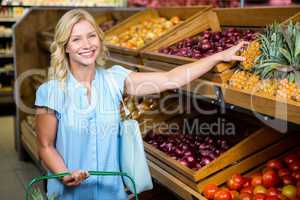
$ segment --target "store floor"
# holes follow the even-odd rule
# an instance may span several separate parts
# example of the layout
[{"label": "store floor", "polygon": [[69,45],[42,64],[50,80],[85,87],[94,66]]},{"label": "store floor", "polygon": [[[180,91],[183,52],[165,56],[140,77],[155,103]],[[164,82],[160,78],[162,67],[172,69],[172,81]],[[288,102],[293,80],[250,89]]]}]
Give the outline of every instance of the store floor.
[{"label": "store floor", "polygon": [[23,162],[18,160],[17,153],[14,148],[14,117],[0,117],[0,199],[7,200],[20,200],[25,199],[25,191],[26,185],[31,178],[40,175],[39,170],[30,162]]}]

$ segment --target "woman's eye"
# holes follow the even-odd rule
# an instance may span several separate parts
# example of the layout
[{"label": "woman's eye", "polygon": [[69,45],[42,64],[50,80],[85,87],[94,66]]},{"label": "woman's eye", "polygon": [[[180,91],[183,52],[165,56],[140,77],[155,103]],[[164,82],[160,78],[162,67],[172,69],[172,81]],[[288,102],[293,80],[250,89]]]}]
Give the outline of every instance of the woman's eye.
[{"label": "woman's eye", "polygon": [[79,41],[79,38],[75,38],[71,41],[75,42]]},{"label": "woman's eye", "polygon": [[90,34],[90,38],[92,38],[96,37],[96,34],[92,34],[91,36]]}]

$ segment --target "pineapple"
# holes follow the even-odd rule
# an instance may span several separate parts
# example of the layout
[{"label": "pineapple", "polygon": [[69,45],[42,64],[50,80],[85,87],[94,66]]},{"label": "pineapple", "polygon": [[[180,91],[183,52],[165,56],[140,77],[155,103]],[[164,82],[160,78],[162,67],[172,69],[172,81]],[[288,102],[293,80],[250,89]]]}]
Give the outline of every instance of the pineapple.
[{"label": "pineapple", "polygon": [[295,92],[292,96],[292,100],[297,101],[295,102],[300,102],[300,87],[298,86]]},{"label": "pineapple", "polygon": [[237,89],[243,89],[251,75],[252,74],[246,71],[236,71],[231,77],[229,81],[229,85]]},{"label": "pineapple", "polygon": [[[253,71],[259,75],[261,79],[271,79],[275,80],[278,79],[279,83],[270,83],[269,84],[270,80],[263,84],[261,91],[265,92],[273,96],[274,95],[278,96],[278,97],[290,99],[294,96],[300,96],[296,94],[297,87],[295,83],[300,81],[300,71],[299,73],[300,65],[300,24],[298,23],[294,25],[291,23],[286,27],[282,27],[277,24],[274,24],[268,27],[267,27],[265,35],[261,35],[259,41],[261,45],[261,55],[257,59],[257,64],[253,67]],[[274,93],[274,90],[277,86],[278,91]]]},{"label": "pineapple", "polygon": [[244,87],[245,90],[250,90],[248,91],[256,92],[258,90],[257,87],[260,81],[259,76],[255,74],[251,74],[250,78],[247,81]]},{"label": "pineapple", "polygon": [[257,41],[252,41],[254,42],[250,42],[250,43],[247,48],[247,49],[242,52],[241,56],[245,57],[247,59],[241,63],[243,69],[246,70],[250,70],[254,67],[257,57],[261,54],[260,47],[260,43]]},{"label": "pineapple", "polygon": [[284,79],[280,81],[279,84],[276,96],[284,99],[292,99],[292,96],[296,94],[297,90],[297,85],[294,83],[290,82],[286,79]]},{"label": "pineapple", "polygon": [[259,86],[260,84],[258,92],[263,94],[267,96],[275,96],[278,88],[278,81],[275,79],[264,79],[266,80],[261,80]]}]

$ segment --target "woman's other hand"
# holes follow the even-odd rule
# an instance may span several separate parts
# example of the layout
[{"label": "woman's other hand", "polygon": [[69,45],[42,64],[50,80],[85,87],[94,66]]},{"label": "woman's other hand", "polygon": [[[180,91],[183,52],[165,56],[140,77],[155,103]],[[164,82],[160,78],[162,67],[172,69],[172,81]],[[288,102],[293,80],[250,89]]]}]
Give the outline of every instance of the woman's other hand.
[{"label": "woman's other hand", "polygon": [[77,186],[83,181],[87,178],[89,177],[89,175],[88,171],[80,170],[76,170],[72,172],[71,175],[63,177],[62,181],[64,185],[69,186]]}]

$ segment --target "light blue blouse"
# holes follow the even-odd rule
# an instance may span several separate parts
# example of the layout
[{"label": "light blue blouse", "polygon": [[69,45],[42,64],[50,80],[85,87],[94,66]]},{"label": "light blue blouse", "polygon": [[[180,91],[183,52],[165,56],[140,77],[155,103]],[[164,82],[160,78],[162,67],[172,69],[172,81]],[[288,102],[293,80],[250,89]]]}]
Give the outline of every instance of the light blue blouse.
[{"label": "light blue blouse", "polygon": [[[87,93],[87,89],[75,79],[70,72],[63,87],[59,80],[51,80],[41,85],[36,92],[36,98],[35,105],[40,106],[47,107],[54,110],[58,121],[58,125],[55,146],[70,171],[78,169],[86,170],[107,171],[120,171],[119,164],[119,125],[120,119],[119,106],[124,87],[124,81],[130,71],[120,66],[116,65],[109,69],[105,69],[97,68],[95,78],[92,82],[91,99],[91,103],[88,102]],[[102,177],[93,177],[91,176],[77,187],[65,187],[59,180],[49,180],[47,186],[48,192],[48,196],[55,194],[57,199],[70,200],[122,200],[127,198],[121,177],[112,177],[108,176]]]}]

